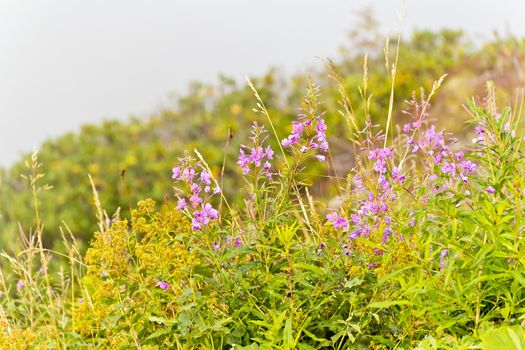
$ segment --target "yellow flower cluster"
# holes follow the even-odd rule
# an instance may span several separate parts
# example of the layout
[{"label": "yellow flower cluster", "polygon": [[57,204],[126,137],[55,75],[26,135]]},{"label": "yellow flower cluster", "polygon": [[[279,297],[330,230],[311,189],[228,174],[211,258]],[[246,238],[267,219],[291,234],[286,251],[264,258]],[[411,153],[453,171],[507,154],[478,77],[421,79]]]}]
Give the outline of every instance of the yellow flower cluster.
[{"label": "yellow flower cluster", "polygon": [[[200,263],[199,257],[191,246],[193,237],[189,220],[179,211],[165,207],[157,209],[155,201],[148,199],[139,202],[136,209],[132,211],[131,226],[126,220],[113,222],[106,231],[97,233],[86,254],[85,260],[88,266],[88,272],[83,281],[85,292],[81,302],[79,301],[75,308],[75,330],[86,336],[93,336],[103,329],[107,329],[107,322],[115,322],[115,328],[127,326],[126,313],[133,314],[140,313],[138,309],[146,309],[170,317],[177,313],[177,305],[174,301],[182,292],[184,285],[188,283],[194,267]],[[159,290],[158,282],[165,281],[170,287],[166,292],[171,294],[168,302],[151,296]],[[114,336],[104,335],[116,341],[120,336],[118,332]],[[130,332],[125,337],[128,341]],[[139,323],[132,326],[138,327]]]}]

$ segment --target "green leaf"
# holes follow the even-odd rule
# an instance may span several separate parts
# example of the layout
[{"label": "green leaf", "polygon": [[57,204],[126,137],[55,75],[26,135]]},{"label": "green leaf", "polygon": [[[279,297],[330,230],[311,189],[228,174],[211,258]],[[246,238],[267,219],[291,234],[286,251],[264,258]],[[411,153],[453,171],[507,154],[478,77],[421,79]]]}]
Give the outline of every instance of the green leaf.
[{"label": "green leaf", "polygon": [[364,280],[363,279],[359,277],[356,277],[351,280],[347,281],[344,286],[345,288],[350,289],[356,286],[358,286],[362,284]]},{"label": "green leaf", "polygon": [[481,348],[485,350],[525,350],[525,333],[524,329],[520,326],[514,326],[512,327],[502,327],[495,329],[489,330],[483,333],[480,337],[482,341]]},{"label": "green leaf", "polygon": [[285,349],[291,349],[295,347],[295,342],[293,338],[292,319],[290,316],[286,321],[285,324],[283,338]]},{"label": "green leaf", "polygon": [[410,302],[405,300],[396,300],[394,301],[390,301],[374,302],[369,304],[368,307],[372,308],[376,308],[381,309],[388,308],[392,306],[401,305],[406,305],[410,304]]}]

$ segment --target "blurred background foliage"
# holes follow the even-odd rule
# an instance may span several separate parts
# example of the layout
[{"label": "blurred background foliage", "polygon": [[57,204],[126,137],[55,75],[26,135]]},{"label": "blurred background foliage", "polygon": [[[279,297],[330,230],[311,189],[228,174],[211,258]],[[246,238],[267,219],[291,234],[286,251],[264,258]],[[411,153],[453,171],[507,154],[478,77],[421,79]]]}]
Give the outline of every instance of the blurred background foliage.
[{"label": "blurred background foliage", "polygon": [[[251,111],[256,102],[247,84],[222,76],[217,84],[192,83],[187,94],[178,98],[175,104],[146,119],[132,117],[127,121],[107,121],[98,125],[85,125],[79,130],[45,142],[40,148],[41,171],[46,174],[45,182],[54,187],[41,195],[40,209],[45,227],[45,244],[50,247],[60,238],[59,227],[65,223],[85,245],[96,229],[92,192],[87,173],[92,175],[103,206],[110,214],[121,208],[122,215],[127,215],[131,206],[141,199],[150,197],[159,202],[173,201],[171,169],[186,149],[191,150],[195,147],[204,155],[217,176],[225,158],[227,160],[223,187],[230,198],[238,197],[236,182],[240,180],[235,162],[240,144],[248,139],[250,126],[254,120],[265,123],[261,116]],[[489,41],[474,41],[460,31],[442,30],[438,32],[416,31],[408,38],[402,38],[395,87],[395,122],[403,122],[403,110],[414,93],[420,96],[424,91],[429,92],[434,81],[446,73],[447,78],[433,101],[430,112],[439,126],[456,133],[457,137],[467,137],[465,121],[469,115],[463,108],[464,96],[483,96],[485,81],[493,80],[502,101],[508,102],[525,83],[525,40],[512,37],[496,37]],[[298,113],[309,75],[320,85],[327,117],[329,139],[336,170],[343,172],[351,168],[353,162],[349,153],[345,124],[338,114],[338,91],[335,83],[330,80],[327,68],[320,64],[306,72],[287,77],[274,68],[262,77],[250,77],[268,108],[281,138],[289,133],[291,119]],[[368,55],[368,91],[372,96],[370,114],[375,122],[382,124],[386,121],[390,90],[390,82],[385,65],[385,42],[372,16],[364,13],[359,29],[349,32],[348,45],[342,47],[339,56],[333,59],[343,77],[356,114],[364,121],[364,107],[359,89],[363,80],[364,53]],[[9,250],[18,239],[20,230],[27,232],[35,223],[31,193],[20,175],[28,172],[21,160],[8,169],[0,169],[0,248]],[[391,38],[388,51],[391,65],[395,54],[396,38]],[[319,165],[311,171],[321,175],[327,168]]]}]

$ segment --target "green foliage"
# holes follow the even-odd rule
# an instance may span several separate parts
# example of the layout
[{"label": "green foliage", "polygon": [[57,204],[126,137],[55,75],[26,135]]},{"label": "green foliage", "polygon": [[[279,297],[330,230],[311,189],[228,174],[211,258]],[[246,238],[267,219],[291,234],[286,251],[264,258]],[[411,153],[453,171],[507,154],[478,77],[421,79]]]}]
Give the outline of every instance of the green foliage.
[{"label": "green foliage", "polygon": [[[105,208],[112,213],[120,209],[123,214],[128,215],[132,204],[143,198],[150,197],[159,202],[170,196],[171,187],[164,180],[183,150],[197,146],[215,172],[220,172],[224,158],[232,165],[239,146],[248,136],[249,127],[254,120],[265,122],[250,109],[252,97],[251,90],[223,76],[217,85],[192,84],[186,96],[180,98],[173,110],[167,109],[145,120],[133,118],[127,122],[107,121],[100,125],[85,125],[79,132],[67,134],[43,144],[41,149],[42,171],[55,190],[41,196],[41,213],[46,223],[44,242],[49,248],[60,241],[60,227],[64,221],[78,238],[80,244],[88,242],[96,228],[90,218],[93,208],[88,173],[92,175]],[[467,117],[460,107],[465,97],[483,93],[483,83],[490,78],[500,87],[500,100],[507,101],[525,78],[518,68],[525,60],[522,40],[515,39],[499,40],[475,46],[460,32],[445,30],[440,32],[415,32],[411,38],[402,41],[395,86],[394,120],[401,120],[405,106],[401,101],[408,100],[413,92],[423,88],[428,91],[438,76],[448,74],[440,93],[433,102],[432,110],[436,116],[447,116],[438,120],[438,125],[446,126],[448,130],[464,132],[462,123]],[[341,56],[335,60],[342,76],[344,89],[348,94],[355,115],[372,115],[377,123],[384,126],[390,95],[390,82],[386,77],[382,42],[372,19],[368,20],[351,33],[353,46],[345,47]],[[0,173],[0,245],[8,249],[18,235],[18,222],[27,230],[35,224],[31,199],[20,176],[25,165],[21,162]],[[289,131],[290,116],[295,114],[294,106],[300,105],[307,75],[298,75],[283,80],[276,71],[272,70],[264,76],[254,80],[274,122],[278,135],[284,137]],[[338,171],[345,172],[352,167],[352,158],[346,150],[350,147],[345,120],[338,112],[339,88],[326,80],[327,72],[324,68],[311,73],[324,87],[328,123],[333,127],[331,132],[332,156]],[[237,170],[226,165],[225,188],[229,197],[240,199],[235,191],[230,190],[239,179]],[[363,61],[362,54],[368,51],[367,72],[367,89],[355,89],[363,80]],[[314,166],[309,170],[312,175],[326,174],[322,167]],[[396,48],[390,43],[390,65]],[[362,94],[374,97],[364,104]],[[321,186],[312,189],[313,193],[320,194]],[[361,118],[360,127],[364,126],[366,118]]]},{"label": "green foliage", "polygon": [[[284,150],[280,157],[281,176],[276,182],[253,170],[253,179],[247,174],[245,212],[232,209],[218,221],[197,229],[191,227],[192,213],[165,204],[158,208],[152,199],[140,201],[128,220],[106,220],[99,207],[99,228],[82,263],[69,243],[69,266],[86,266],[65,276],[58,287],[48,280],[56,278],[31,266],[39,250],[37,242],[17,258],[3,254],[23,283],[13,291],[8,287],[13,278],[8,276],[3,286],[6,297],[2,302],[4,333],[0,333],[0,344],[13,344],[19,348],[72,347],[120,349],[133,348],[156,349],[162,348],[323,349],[361,348],[366,349],[410,348],[421,349],[522,349],[524,340],[522,327],[525,293],[523,230],[524,161],[519,112],[507,108],[498,114],[491,86],[486,104],[469,102],[478,138],[467,162],[458,153],[445,155],[448,141],[426,125],[424,108],[411,117],[424,122],[407,135],[401,134],[391,141],[397,147],[386,160],[405,165],[406,180],[398,181],[388,163],[385,173],[373,161],[378,149],[371,125],[361,131],[364,139],[356,142],[364,154],[357,154],[358,169],[348,177],[338,216],[350,215],[358,228],[356,215],[363,215],[363,189],[387,206],[359,218],[376,223],[355,237],[319,215],[326,208],[303,192],[307,190],[303,172],[310,163],[294,150]],[[397,198],[380,197],[386,186],[377,187],[382,176],[387,176]],[[38,201],[38,159],[34,155],[32,160],[34,201]],[[459,178],[444,167],[457,158],[457,171],[472,176]],[[445,160],[436,161],[426,147],[441,147]],[[422,151],[405,152],[407,138],[416,140]],[[257,126],[254,145],[263,147],[266,140]],[[464,169],[473,160],[478,165],[474,175]],[[49,253],[42,252],[41,261],[50,261]],[[261,103],[257,112],[268,113]],[[394,232],[384,238],[388,227]],[[359,141],[371,145],[364,149]]]},{"label": "green foliage", "polygon": [[[35,151],[27,165],[29,190],[15,200],[30,202],[34,230],[23,233],[23,246],[12,254],[2,253],[5,268],[0,275],[0,348],[185,349],[522,349],[524,341],[525,279],[524,214],[525,178],[523,115],[520,105],[499,110],[493,84],[487,84],[487,98],[467,101],[476,142],[451,140],[448,134],[438,130],[429,116],[431,98],[438,98],[437,89],[447,89],[442,80],[425,82],[432,91],[410,101],[402,127],[393,128],[387,120],[391,94],[409,94],[411,84],[398,64],[409,57],[402,53],[384,83],[379,83],[378,72],[369,71],[362,83],[360,101],[348,86],[357,73],[338,75],[352,59],[328,68],[337,86],[328,86],[328,102],[321,105],[317,87],[308,79],[306,98],[291,98],[305,113],[293,118],[292,142],[280,142],[290,131],[287,107],[280,111],[265,107],[279,104],[272,75],[245,88],[232,87],[232,81],[222,82],[231,89],[214,98],[202,93],[202,85],[180,102],[181,115],[169,112],[145,122],[107,123],[47,145],[40,160]],[[455,61],[473,57],[476,52],[461,52],[461,35],[445,31],[439,34],[419,33],[406,44],[421,61],[422,77],[430,79],[438,67],[452,67]],[[60,208],[79,220],[73,231],[92,226],[95,233],[84,256],[67,228],[50,211]],[[44,224],[48,217],[61,233],[63,247],[52,250],[45,248],[45,234],[55,232]],[[209,136],[192,159],[187,152],[179,167],[170,171],[182,145],[191,147],[204,135]],[[341,168],[337,139],[345,137],[346,159],[351,158],[352,170]],[[178,201],[146,199],[131,208],[133,198],[144,195],[160,199],[173,188]],[[92,194],[83,193],[83,177],[86,171],[93,173]],[[331,151],[325,163],[320,145],[328,131]],[[230,124],[239,133],[221,149]],[[230,165],[239,153],[238,143],[245,143],[238,161],[243,174]],[[8,176],[11,189],[3,186],[3,200],[19,183]],[[91,220],[90,200],[93,195],[98,221]],[[256,108],[248,110],[247,98],[255,92]],[[377,104],[369,103],[372,86],[377,86]],[[340,119],[335,118],[334,92],[339,98]],[[248,119],[257,120],[248,142]],[[215,184],[222,184],[215,198],[208,194]],[[16,203],[4,217],[18,217]],[[65,180],[81,185],[57,188]],[[371,54],[368,63],[378,63],[381,57]],[[179,122],[189,115],[200,116],[186,123]],[[235,117],[221,118],[227,108]],[[437,48],[435,57],[428,54],[429,47]],[[109,217],[101,204],[116,214]],[[399,120],[400,107],[391,114]],[[43,176],[55,189],[42,184]],[[379,115],[376,126],[370,116]]]},{"label": "green foliage", "polygon": [[489,330],[483,333],[480,337],[482,341],[481,348],[487,350],[505,349],[512,350],[520,350],[525,349],[525,330],[520,326],[506,327],[502,327],[495,329]]}]

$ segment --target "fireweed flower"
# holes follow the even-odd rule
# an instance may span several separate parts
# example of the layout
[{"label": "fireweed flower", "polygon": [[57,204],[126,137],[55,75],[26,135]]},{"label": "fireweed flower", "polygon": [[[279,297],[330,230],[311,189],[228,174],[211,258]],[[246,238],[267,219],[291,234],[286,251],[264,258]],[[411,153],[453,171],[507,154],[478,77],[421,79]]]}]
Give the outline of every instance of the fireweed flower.
[{"label": "fireweed flower", "polygon": [[373,170],[381,174],[385,174],[387,170],[387,161],[393,157],[392,147],[387,147],[385,148],[379,148],[370,150],[368,154],[368,159],[374,161],[375,161]]},{"label": "fireweed flower", "polygon": [[455,160],[460,160],[463,156],[463,152],[459,152],[454,155],[454,160],[450,156],[450,161],[444,161],[440,169],[442,173],[448,175],[451,181],[449,184],[450,186],[455,182],[456,174],[463,183],[468,183],[468,177],[474,173],[477,168],[476,164],[469,160],[463,161],[456,165]]},{"label": "fireweed flower", "polygon": [[210,222],[218,219],[219,217],[218,210],[214,209],[210,203],[207,203],[201,206],[201,210],[194,211],[192,221],[192,229],[195,231],[200,231],[204,227],[209,226]]},{"label": "fireweed flower", "polygon": [[470,174],[474,173],[477,167],[477,165],[469,160],[465,161],[460,164],[462,169],[468,174]]},{"label": "fireweed flower", "polygon": [[302,113],[297,116],[297,120],[292,121],[292,128],[291,132],[286,138],[281,141],[282,146],[296,151],[302,154],[314,157],[323,163],[326,159],[325,154],[329,151],[329,146],[326,135],[327,125],[324,119],[325,112],[317,114],[316,109],[318,105],[317,98],[317,94],[318,88],[314,86],[310,86],[307,95],[305,99],[305,103],[308,107],[306,113]]},{"label": "fireweed flower", "polygon": [[344,232],[348,231],[349,227],[349,223],[347,218],[341,216],[336,212],[332,212],[326,216],[328,222],[332,224],[335,229],[341,230]]},{"label": "fireweed flower", "polygon": [[[465,155],[464,151],[459,151],[455,153],[451,152],[448,145],[446,143],[443,131],[437,132],[435,125],[430,125],[426,130],[422,128],[424,118],[419,120],[419,124],[415,126],[412,124],[405,129],[414,133],[407,135],[407,147],[411,148],[413,153],[421,153],[426,161],[426,169],[432,176],[436,165],[440,175],[445,175],[447,183],[443,184],[438,181],[439,177],[429,178],[430,182],[431,192],[435,194],[452,187],[458,180],[463,183],[468,183],[470,174],[471,176],[476,170],[476,164],[468,160],[462,161]],[[484,138],[484,128],[479,125],[476,129],[476,133],[480,139]],[[394,170],[392,174],[394,178]]]},{"label": "fireweed flower", "polygon": [[245,175],[249,174],[252,168],[260,168],[263,164],[262,169],[266,177],[270,178],[271,176],[270,170],[272,166],[268,160],[272,160],[274,152],[269,145],[265,150],[262,146],[254,147],[249,147],[241,144],[241,147],[237,163]]},{"label": "fireweed flower", "polygon": [[441,167],[441,171],[445,174],[449,174],[450,176],[454,176],[456,172],[456,168],[455,164],[447,161],[448,162],[444,162],[443,166]]},{"label": "fireweed flower", "polygon": [[[390,208],[397,199],[396,185],[403,185],[407,179],[400,166],[392,166],[393,152],[393,147],[363,147],[362,149],[370,162],[370,168],[360,170],[353,180],[356,194],[363,193],[364,199],[360,200],[356,210],[350,214],[348,238],[353,240],[359,237],[368,235],[375,231],[382,235],[383,243],[387,243],[395,233],[393,225],[393,221],[390,217]],[[456,182],[467,183],[468,177],[476,171],[476,164],[468,160],[463,160],[465,155],[463,151],[453,153],[445,141],[444,131],[438,131],[434,125],[424,128],[426,112],[422,112],[420,106],[415,107],[420,110],[416,115],[413,122],[403,125],[403,131],[406,135],[407,143],[406,155],[410,152],[421,154],[425,168],[428,174],[429,185],[432,193],[438,193],[451,188]],[[327,217],[328,222],[335,226],[340,215],[332,211]],[[409,221],[409,226],[414,226],[415,222],[413,216]],[[363,143],[369,145],[375,142],[369,139]],[[396,232],[396,239],[404,239],[401,235]]]},{"label": "fireweed flower", "polygon": [[478,143],[483,144],[483,143],[485,139],[485,130],[483,126],[481,125],[479,125],[475,127],[475,132],[476,136],[477,137],[472,140],[473,143]]},{"label": "fireweed flower", "polygon": [[172,179],[176,180],[177,179],[179,178],[181,174],[181,170],[180,166],[179,166],[172,168]]},{"label": "fireweed flower", "polygon": [[179,159],[182,165],[173,168],[173,179],[182,187],[186,189],[181,191],[187,196],[180,197],[177,203],[176,209],[180,211],[185,211],[192,216],[192,231],[200,231],[211,223],[219,218],[218,212],[209,202],[214,195],[220,194],[220,190],[217,186],[212,191],[210,186],[212,183],[212,175],[204,168],[200,162],[194,163],[190,156]]},{"label": "fireweed flower", "polygon": [[211,185],[211,177],[209,173],[205,170],[204,169],[201,173],[200,178],[201,182],[207,185]]},{"label": "fireweed flower", "polygon": [[401,169],[395,166],[392,168],[392,172],[391,175],[393,180],[396,181],[397,181],[402,184],[405,182],[406,178],[406,176],[401,174]]},{"label": "fireweed flower", "polygon": [[[334,212],[327,215],[327,220],[336,228],[343,229],[346,233],[350,228],[350,224],[354,227],[348,236],[351,240],[355,240],[356,238],[370,234],[374,228],[377,228],[377,224],[388,211],[389,207],[389,202],[394,201],[396,198],[390,183],[382,173],[377,177],[377,188],[375,191],[367,190],[367,199],[361,201],[358,210],[350,215],[350,221]],[[387,227],[384,232],[386,236],[385,241],[392,233],[391,227]],[[389,216],[386,216],[384,221],[387,226],[390,226],[391,220]],[[398,181],[404,181],[404,178],[398,175]]]},{"label": "fireweed flower", "polygon": [[167,282],[163,281],[159,281],[157,284],[158,287],[165,291],[169,289],[169,284]]},{"label": "fireweed flower", "polygon": [[195,175],[195,171],[193,168],[189,167],[190,168],[185,168],[182,173],[182,175],[185,181],[191,183]]},{"label": "fireweed flower", "polygon": [[387,214],[390,207],[390,202],[395,201],[397,197],[392,186],[392,181],[402,184],[406,181],[406,176],[402,175],[401,169],[395,166],[389,171],[388,161],[393,158],[393,148],[388,147],[382,148],[373,148],[368,151],[368,160],[373,161],[373,172],[370,177],[373,181],[365,184],[361,175],[354,177],[354,182],[359,192],[366,191],[366,199],[361,200],[358,208],[356,212],[351,214],[350,218],[353,228],[349,235],[351,240],[370,234],[384,218],[384,221],[387,226],[383,232],[383,240],[385,243],[392,234],[391,223],[391,219]]},{"label": "fireweed flower", "polygon": [[270,179],[272,175],[271,170],[271,165],[270,161],[273,160],[274,152],[270,146],[263,147],[263,143],[267,140],[265,135],[266,131],[263,126],[261,127],[255,122],[252,127],[252,137],[250,138],[253,144],[253,146],[241,145],[237,162],[238,165],[241,169],[244,175],[247,175],[253,173],[257,176],[262,173],[266,178]]}]

